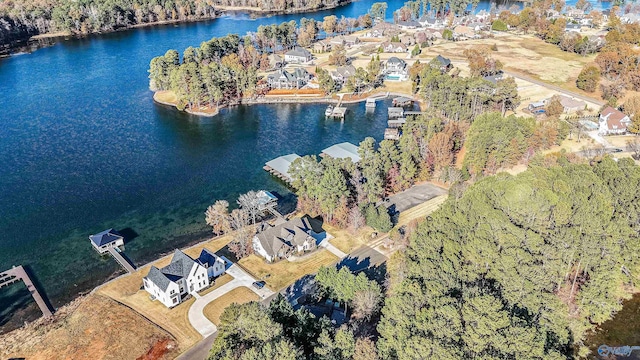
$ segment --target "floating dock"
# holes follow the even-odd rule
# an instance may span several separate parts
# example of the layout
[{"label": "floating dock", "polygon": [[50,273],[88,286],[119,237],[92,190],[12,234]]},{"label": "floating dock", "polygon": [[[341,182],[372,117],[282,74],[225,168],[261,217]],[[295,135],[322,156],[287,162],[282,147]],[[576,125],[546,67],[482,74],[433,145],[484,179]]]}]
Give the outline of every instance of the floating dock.
[{"label": "floating dock", "polygon": [[345,117],[347,112],[347,108],[345,107],[343,107],[337,106],[333,108],[330,115],[328,115],[328,117],[344,119]]},{"label": "floating dock", "polygon": [[360,161],[360,156],[358,152],[358,146],[348,142],[336,144],[323,150],[320,155],[322,157],[328,157],[344,159],[345,158],[351,158],[352,162],[356,163]]},{"label": "floating dock", "polygon": [[263,168],[265,170],[284,181],[290,184],[293,180],[289,173],[289,169],[293,161],[301,157],[294,153],[279,157],[275,159],[268,161]]}]

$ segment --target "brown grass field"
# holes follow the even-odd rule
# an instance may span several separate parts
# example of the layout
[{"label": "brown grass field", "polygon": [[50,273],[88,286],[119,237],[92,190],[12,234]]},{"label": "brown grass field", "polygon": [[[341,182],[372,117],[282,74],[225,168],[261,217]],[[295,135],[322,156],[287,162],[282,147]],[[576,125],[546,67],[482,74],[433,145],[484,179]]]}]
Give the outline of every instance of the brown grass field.
[{"label": "brown grass field", "polygon": [[0,359],[25,358],[30,360],[69,359],[111,359],[116,360],[141,358],[146,354],[154,354],[150,359],[173,359],[179,354],[180,350],[173,336],[134,311],[104,296],[94,294],[79,298],[59,309],[52,319],[39,319],[21,328],[0,336]]},{"label": "brown grass field", "polygon": [[219,325],[219,320],[221,315],[225,308],[234,303],[241,304],[259,300],[259,296],[249,288],[245,287],[238,287],[221,297],[207,304],[204,310],[205,316],[212,322],[217,325]]},{"label": "brown grass field", "polygon": [[199,295],[203,296],[218,288],[234,279],[231,275],[225,273],[219,277],[215,279],[215,281],[214,285],[200,292],[199,291]]},{"label": "brown grass field", "polygon": [[[254,254],[240,260],[238,263],[248,270],[252,275],[258,279],[263,279],[266,283],[268,287],[275,291],[278,291],[293,283],[296,280],[304,275],[314,273],[321,267],[335,263],[339,259],[327,250],[322,249],[305,257],[299,261],[295,262],[291,262],[287,260],[283,260],[276,263],[270,264]],[[268,274],[270,276],[265,278]]]},{"label": "brown grass field", "polygon": [[352,234],[350,230],[337,228],[328,224],[324,224],[323,226],[327,233],[331,234],[334,238],[330,239],[329,242],[340,250],[345,253],[349,253],[355,249],[365,244],[371,240],[371,236],[374,231],[373,229],[367,226],[359,230],[356,234]]}]

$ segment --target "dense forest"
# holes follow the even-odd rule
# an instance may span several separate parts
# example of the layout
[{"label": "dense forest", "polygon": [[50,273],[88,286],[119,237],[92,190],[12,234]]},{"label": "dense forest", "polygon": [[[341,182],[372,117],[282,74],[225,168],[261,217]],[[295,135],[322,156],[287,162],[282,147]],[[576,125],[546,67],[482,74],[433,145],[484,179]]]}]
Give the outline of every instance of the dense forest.
[{"label": "dense forest", "polygon": [[524,358],[565,359],[578,344],[580,356],[587,352],[582,343],[586,331],[607,320],[621,308],[621,300],[629,295],[624,291],[625,286],[634,286],[638,278],[639,222],[637,203],[640,186],[640,169],[630,158],[615,162],[609,157],[592,166],[560,156],[551,167],[547,161],[515,177],[504,174],[486,178],[473,185],[461,197],[453,197],[419,227],[411,239],[410,247],[390,269],[391,285],[378,329],[382,337],[377,346],[385,358],[410,359],[423,357],[455,359],[476,358],[491,359]]},{"label": "dense forest", "polygon": [[213,1],[199,0],[172,0],[168,1],[146,0],[108,0],[104,1],[88,0],[75,1],[67,0],[14,0],[0,2],[0,49],[7,47],[18,41],[23,41],[34,35],[60,31],[69,32],[73,34],[87,34],[95,32],[108,32],[137,25],[165,21],[188,21],[215,17],[216,6],[240,6],[260,8],[265,11],[288,12],[306,11],[328,7],[334,7],[350,0],[217,0]]},{"label": "dense forest", "polygon": [[587,355],[589,350],[583,344],[586,332],[609,319],[622,307],[621,303],[635,286],[640,270],[640,261],[636,255],[640,249],[640,212],[638,208],[640,189],[640,168],[630,159],[614,160],[607,156],[590,164],[580,157],[558,153],[532,159],[530,170],[515,176],[504,173],[483,178],[462,191],[452,193],[443,206],[411,231],[408,247],[396,253],[387,264],[386,280],[369,278],[363,273],[353,274],[345,267],[319,269],[311,295],[318,301],[333,299],[343,304],[349,321],[336,328],[325,318],[316,318],[304,309],[295,311],[281,296],[267,307],[254,303],[230,306],[223,312],[219,333],[210,355],[210,359],[313,359],[317,360],[434,359],[564,359]]}]

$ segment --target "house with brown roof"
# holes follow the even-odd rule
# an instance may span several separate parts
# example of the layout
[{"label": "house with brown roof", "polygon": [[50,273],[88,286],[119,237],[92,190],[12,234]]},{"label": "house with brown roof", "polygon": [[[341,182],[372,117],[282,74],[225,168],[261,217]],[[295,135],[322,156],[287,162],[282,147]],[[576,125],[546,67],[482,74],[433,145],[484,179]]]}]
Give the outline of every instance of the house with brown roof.
[{"label": "house with brown roof", "polygon": [[[558,95],[559,100],[563,108],[563,112],[568,114],[576,112],[582,110],[584,110],[587,105],[585,102],[569,97],[565,95]],[[546,106],[548,106],[552,99],[553,98],[549,98],[544,100]]]},{"label": "house with brown roof", "polygon": [[308,214],[300,218],[295,218],[276,226],[270,227],[262,231],[255,235],[252,241],[253,248],[255,253],[264,258],[269,262],[274,262],[294,254],[315,250],[318,244],[318,239],[324,238],[325,233],[321,226],[320,221],[312,218]]},{"label": "house with brown roof", "polygon": [[630,117],[622,112],[609,106],[607,106],[601,113],[599,119],[599,134],[604,135],[616,135],[623,134],[627,132],[627,128],[631,121]]}]

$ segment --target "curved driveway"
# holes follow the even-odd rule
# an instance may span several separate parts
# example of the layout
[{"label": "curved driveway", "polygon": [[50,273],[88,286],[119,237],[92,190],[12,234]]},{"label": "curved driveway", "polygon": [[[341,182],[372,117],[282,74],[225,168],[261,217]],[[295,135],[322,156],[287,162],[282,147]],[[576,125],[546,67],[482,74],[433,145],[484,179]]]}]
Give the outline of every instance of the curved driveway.
[{"label": "curved driveway", "polygon": [[204,316],[204,309],[206,305],[236,288],[244,286],[250,289],[263,299],[275,293],[265,286],[260,290],[251,285],[257,280],[250,275],[235,264],[234,264],[225,271],[235,279],[203,296],[195,295],[196,300],[189,309],[188,314],[189,321],[194,328],[205,338],[211,335],[217,331],[217,326]]}]

